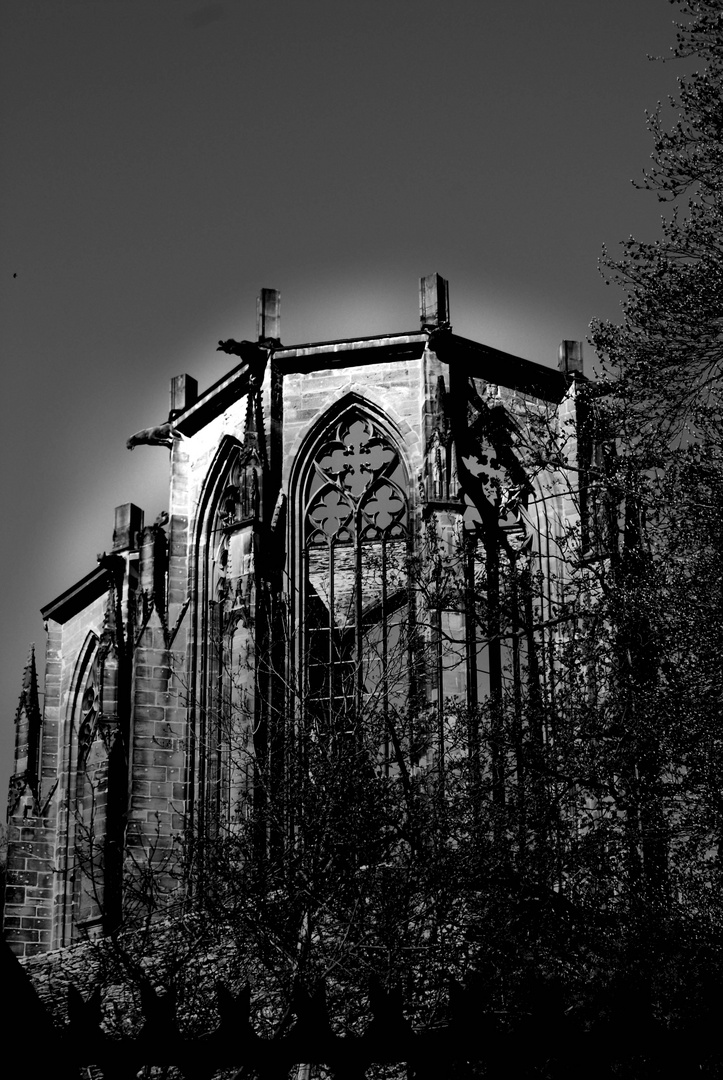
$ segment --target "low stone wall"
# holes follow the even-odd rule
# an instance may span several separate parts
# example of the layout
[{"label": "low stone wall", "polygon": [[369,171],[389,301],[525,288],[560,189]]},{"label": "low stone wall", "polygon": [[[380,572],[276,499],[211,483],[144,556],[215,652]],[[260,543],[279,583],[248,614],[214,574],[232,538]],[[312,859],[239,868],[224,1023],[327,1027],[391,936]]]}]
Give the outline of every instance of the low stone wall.
[{"label": "low stone wall", "polygon": [[[62,1028],[68,1021],[69,987],[74,987],[86,1001],[95,991],[100,991],[103,1028],[110,1035],[135,1035],[143,1023],[142,995],[144,990],[152,990],[160,997],[170,996],[174,1002],[179,1023],[185,1035],[198,1034],[214,1029],[219,1020],[216,1001],[216,985],[220,982],[233,993],[238,993],[247,980],[263,986],[263,979],[241,955],[234,942],[221,933],[215,933],[213,941],[192,920],[178,920],[154,925],[146,930],[87,942],[21,960],[22,965],[55,1024]],[[271,1020],[271,1014],[263,1007],[261,1011]]]}]

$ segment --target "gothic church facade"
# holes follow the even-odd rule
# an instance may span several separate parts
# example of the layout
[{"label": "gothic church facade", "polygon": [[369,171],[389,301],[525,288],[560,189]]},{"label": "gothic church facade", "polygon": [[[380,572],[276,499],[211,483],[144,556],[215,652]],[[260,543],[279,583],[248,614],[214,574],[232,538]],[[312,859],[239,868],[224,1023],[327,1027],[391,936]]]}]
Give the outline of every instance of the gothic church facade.
[{"label": "gothic church facade", "polygon": [[[90,573],[41,609],[47,627],[44,706],[40,710],[34,654],[29,658],[16,717],[16,757],[9,798],[9,844],[4,932],[15,953],[28,956],[56,949],[113,927],[120,918],[125,867],[133,852],[167,854],[179,832],[202,832],[221,819],[229,825],[254,809],[261,774],[282,785],[293,746],[355,723],[377,724],[375,767],[384,774],[401,766],[432,774],[454,747],[455,702],[467,716],[524,680],[552,680],[551,664],[531,671],[524,658],[528,644],[544,657],[570,546],[579,542],[578,417],[582,368],[580,343],[563,341],[557,370],[463,339],[451,331],[447,282],[433,274],[420,282],[420,327],[413,332],[289,347],[282,343],[278,292],[263,289],[258,302],[258,341],[219,344],[240,362],[203,395],[187,374],[172,380],[169,420],[128,440],[141,453],[170,452],[169,511],[150,525],[132,503],[117,508],[111,549]],[[521,606],[492,604],[512,566],[538,583]]]}]

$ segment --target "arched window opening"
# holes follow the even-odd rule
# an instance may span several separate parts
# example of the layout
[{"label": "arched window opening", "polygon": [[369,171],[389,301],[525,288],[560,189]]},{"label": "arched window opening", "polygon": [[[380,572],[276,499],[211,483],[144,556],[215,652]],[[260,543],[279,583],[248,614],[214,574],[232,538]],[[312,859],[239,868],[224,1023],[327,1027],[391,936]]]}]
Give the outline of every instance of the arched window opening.
[{"label": "arched window opening", "polygon": [[[459,510],[449,505],[434,511],[428,532],[430,594],[433,598],[427,618],[431,665],[430,696],[437,710],[437,739],[440,766],[468,752],[477,756],[487,730],[490,743],[500,744],[502,716],[511,717],[516,731],[520,730],[525,689],[530,677],[529,651],[531,628],[531,533],[526,520],[530,489],[523,470],[507,445],[498,450],[490,439],[481,437],[473,455],[466,453],[463,459],[470,490],[461,491]],[[461,715],[468,716],[467,726],[456,722]],[[433,456],[437,448],[433,440],[431,448]]]},{"label": "arched window opening", "polygon": [[75,808],[76,822],[76,923],[87,932],[102,920],[103,892],[103,846],[107,790],[107,755],[98,726],[100,687],[100,671],[99,656],[97,651],[85,681],[78,705],[78,758]]},{"label": "arched window opening", "polygon": [[254,783],[257,652],[254,641],[257,625],[256,542],[261,492],[262,468],[256,451],[236,445],[232,450],[207,521],[206,560],[207,630],[206,641],[206,668],[202,714],[201,747],[206,795],[204,810],[208,828],[213,832],[220,828],[231,827],[249,812]]},{"label": "arched window opening", "polygon": [[385,768],[391,757],[388,728],[391,710],[400,710],[408,696],[409,677],[407,599],[409,520],[406,473],[398,449],[381,427],[357,407],[344,414],[313,453],[302,488],[303,596],[302,605],[305,711],[319,734],[353,727],[363,702],[366,722],[379,718]]},{"label": "arched window opening", "polygon": [[526,621],[525,584],[529,576],[530,536],[525,520],[530,488],[525,472],[515,454],[506,428],[510,421],[507,417],[496,440],[480,435],[476,453],[465,457],[465,467],[477,484],[477,499],[483,512],[466,492],[462,517],[464,534],[465,588],[464,616],[466,645],[467,699],[470,705],[477,706],[495,694],[519,694],[522,677],[524,643],[522,629]]},{"label": "arched window opening", "polygon": [[119,736],[117,708],[119,687],[117,657],[109,642],[101,643],[94,654],[78,691],[74,721],[77,733],[77,754],[75,775],[74,824],[74,883],[75,925],[86,935],[107,930],[117,921],[120,901],[120,860],[126,794],[123,744]]}]

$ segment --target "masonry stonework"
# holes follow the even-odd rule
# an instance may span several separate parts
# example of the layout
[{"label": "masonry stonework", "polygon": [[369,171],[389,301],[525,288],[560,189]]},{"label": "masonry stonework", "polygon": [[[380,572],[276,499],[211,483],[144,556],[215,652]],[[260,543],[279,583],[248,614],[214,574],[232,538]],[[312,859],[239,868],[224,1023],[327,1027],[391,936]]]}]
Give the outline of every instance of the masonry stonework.
[{"label": "masonry stonework", "polygon": [[[387,645],[405,620],[417,618],[408,560],[421,557],[423,531],[431,529],[449,546],[462,536],[473,570],[495,531],[547,578],[535,617],[540,625],[553,607],[565,574],[548,572],[579,529],[577,437],[579,387],[583,384],[581,344],[564,341],[557,370],[461,338],[451,331],[448,285],[438,274],[420,282],[420,329],[370,338],[289,346],[282,344],[278,292],[265,288],[258,301],[258,341],[218,343],[236,365],[201,395],[193,378],[181,374],[172,381],[169,417],[128,440],[141,453],[169,453],[169,510],[149,525],[133,503],[117,507],[110,549],[84,578],[46,605],[45,697],[40,711],[34,652],[28,660],[16,719],[16,755],[9,800],[9,853],[3,931],[13,951],[25,958],[102,936],[119,925],[129,876],[145,865],[158,867],[168,891],[180,886],[173,847],[177,837],[202,835],[219,812],[230,821],[254,800],[257,770],[282,757],[290,731],[302,741],[315,724],[326,722],[349,689],[334,689],[353,670],[358,695],[369,654],[364,639]],[[505,661],[474,628],[474,610],[438,610],[427,641],[447,625],[460,634],[458,656],[442,655],[421,690],[444,730],[444,694],[466,695],[469,706],[493,692]],[[236,736],[248,749],[248,768],[229,765],[227,719],[230,710],[238,716]],[[361,580],[370,556],[382,561],[384,579]],[[313,651],[321,638],[329,644],[329,670]],[[394,749],[380,751],[380,768],[393,769]],[[444,751],[430,741],[426,761]]]}]

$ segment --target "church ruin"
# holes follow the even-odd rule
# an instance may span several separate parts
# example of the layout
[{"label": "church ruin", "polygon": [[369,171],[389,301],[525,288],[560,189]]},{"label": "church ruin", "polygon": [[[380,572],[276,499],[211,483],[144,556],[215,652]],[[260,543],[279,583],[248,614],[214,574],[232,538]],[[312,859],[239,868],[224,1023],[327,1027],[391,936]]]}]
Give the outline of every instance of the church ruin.
[{"label": "church ruin", "polygon": [[258,300],[258,341],[219,343],[238,363],[202,395],[188,374],[172,379],[168,419],[128,440],[142,454],[170,450],[169,511],[151,524],[133,503],[117,507],[111,548],[87,575],[41,609],[47,628],[44,708],[40,709],[34,654],[29,658],[16,717],[16,753],[9,800],[9,848],[4,930],[9,944],[22,957],[54,950],[115,927],[121,916],[124,875],[130,852],[169,852],[176,834],[231,827],[286,783],[291,769],[302,767],[304,741],[373,726],[374,766],[383,776],[403,767],[434,781],[446,756],[475,752],[495,774],[495,751],[467,718],[531,682],[547,695],[554,684],[555,613],[572,549],[581,542],[578,443],[582,354],[580,342],[562,342],[557,370],[528,361],[453,334],[446,280],[434,274],[420,281],[420,328],[408,333],[290,346],[283,344],[277,291],[264,288]]}]

